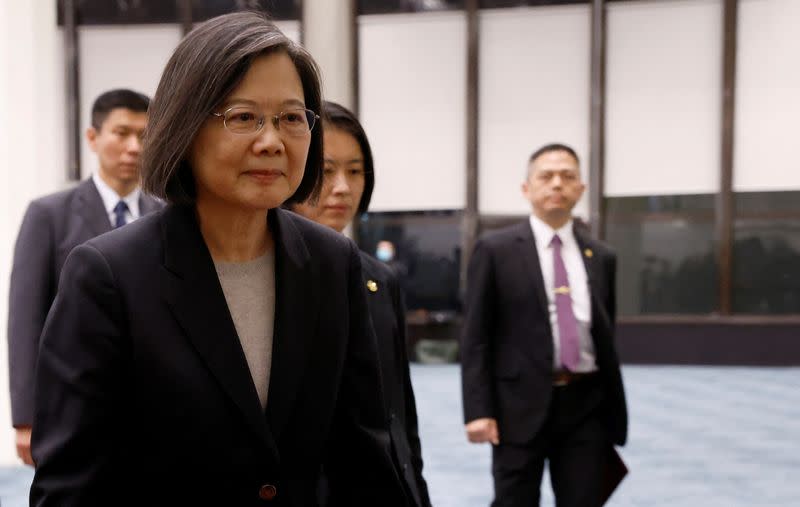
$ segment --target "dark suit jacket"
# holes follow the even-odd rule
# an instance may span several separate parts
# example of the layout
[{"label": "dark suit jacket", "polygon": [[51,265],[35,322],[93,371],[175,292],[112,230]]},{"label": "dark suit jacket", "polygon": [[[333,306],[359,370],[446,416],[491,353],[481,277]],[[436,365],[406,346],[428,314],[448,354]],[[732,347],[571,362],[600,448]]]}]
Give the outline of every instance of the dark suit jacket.
[{"label": "dark suit jacket", "polygon": [[[10,383],[12,422],[14,426],[31,425],[33,417],[33,401],[34,373],[40,336],[46,317],[54,298],[62,266],[73,248],[92,238],[112,229],[103,201],[92,179],[87,179],[74,188],[39,198],[31,202],[24,217],[16,243],[10,282],[9,313],[8,326]],[[142,195],[140,202],[141,216],[163,207],[161,203],[148,196]]]},{"label": "dark suit jacket", "polygon": [[409,372],[406,338],[405,308],[397,276],[389,267],[361,251],[362,269],[365,282],[369,286],[372,281],[376,290],[366,292],[370,314],[377,340],[381,373],[384,389],[384,397],[389,423],[394,458],[407,487],[418,507],[430,507],[430,500],[426,483],[422,475],[423,466],[415,400]]},{"label": "dark suit jacket", "polygon": [[[501,442],[523,444],[532,440],[543,425],[552,393],[553,353],[552,333],[543,278],[530,222],[526,221],[488,234],[478,240],[469,264],[465,319],[462,336],[462,382],[465,422],[484,417],[494,417],[498,423]],[[614,343],[616,256],[606,245],[592,239],[577,227],[575,234],[582,252],[590,287],[592,312],[591,333],[595,348],[597,364],[603,387],[601,409],[611,437],[616,444],[623,445],[627,434],[627,411],[619,364]]]},{"label": "dark suit jacket", "polygon": [[267,219],[275,241],[276,309],[268,407],[262,409],[212,261],[203,239],[193,209],[171,206],[76,248],[66,262],[57,295],[42,335],[38,365],[32,451],[37,467],[31,490],[31,506],[144,505],[261,505],[260,492],[274,487],[277,494],[269,505],[314,507],[320,469],[324,463],[339,507],[404,506],[401,484],[391,463],[374,337],[370,327],[357,247],[345,237],[285,210],[271,210]]}]

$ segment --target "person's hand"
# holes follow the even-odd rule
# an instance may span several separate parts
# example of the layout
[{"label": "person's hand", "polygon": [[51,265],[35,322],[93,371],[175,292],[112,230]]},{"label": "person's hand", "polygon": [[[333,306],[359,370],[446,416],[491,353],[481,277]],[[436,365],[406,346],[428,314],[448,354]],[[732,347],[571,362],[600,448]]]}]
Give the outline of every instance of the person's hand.
[{"label": "person's hand", "polygon": [[22,461],[27,465],[34,466],[34,464],[31,453],[31,434],[32,430],[30,426],[21,426],[16,428],[15,427],[16,438],[15,436],[17,454]]},{"label": "person's hand", "polygon": [[474,443],[490,442],[494,445],[499,445],[499,434],[496,420],[493,418],[481,418],[469,422],[465,426],[465,428],[469,442]]}]

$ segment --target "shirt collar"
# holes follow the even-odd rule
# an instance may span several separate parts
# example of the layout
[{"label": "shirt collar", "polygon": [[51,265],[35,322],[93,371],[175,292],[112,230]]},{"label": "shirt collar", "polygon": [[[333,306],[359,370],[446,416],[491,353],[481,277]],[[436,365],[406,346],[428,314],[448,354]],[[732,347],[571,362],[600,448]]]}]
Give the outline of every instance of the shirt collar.
[{"label": "shirt collar", "polygon": [[100,195],[107,213],[109,214],[113,213],[115,207],[120,200],[125,202],[131,214],[135,219],[140,216],[139,204],[140,190],[138,186],[126,196],[121,197],[101,178],[97,172],[92,173],[92,179]]},{"label": "shirt collar", "polygon": [[543,247],[549,247],[553,237],[556,233],[561,238],[562,244],[572,240],[573,236],[573,219],[570,220],[557,230],[554,230],[547,224],[534,214],[530,214],[530,222],[534,238],[537,244]]}]

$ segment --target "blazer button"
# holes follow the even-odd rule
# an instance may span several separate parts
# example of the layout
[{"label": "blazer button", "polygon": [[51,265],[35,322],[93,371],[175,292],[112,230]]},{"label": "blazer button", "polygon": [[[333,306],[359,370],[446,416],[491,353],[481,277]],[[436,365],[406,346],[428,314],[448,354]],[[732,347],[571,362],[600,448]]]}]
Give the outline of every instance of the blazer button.
[{"label": "blazer button", "polygon": [[259,497],[263,500],[268,501],[272,500],[276,497],[277,493],[276,487],[270,484],[266,484],[261,486],[259,490]]}]

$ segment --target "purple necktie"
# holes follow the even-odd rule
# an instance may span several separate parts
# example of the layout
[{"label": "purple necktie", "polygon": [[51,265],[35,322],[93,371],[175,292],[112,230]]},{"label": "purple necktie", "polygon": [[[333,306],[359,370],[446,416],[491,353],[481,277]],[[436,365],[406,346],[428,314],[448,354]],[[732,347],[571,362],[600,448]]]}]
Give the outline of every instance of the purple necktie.
[{"label": "purple necktie", "polygon": [[551,241],[553,252],[554,278],[554,296],[556,307],[560,346],[560,361],[568,370],[573,371],[577,368],[580,358],[578,325],[572,307],[572,300],[567,271],[561,253],[562,242],[558,235],[554,235]]}]

